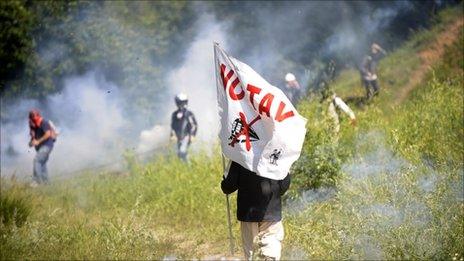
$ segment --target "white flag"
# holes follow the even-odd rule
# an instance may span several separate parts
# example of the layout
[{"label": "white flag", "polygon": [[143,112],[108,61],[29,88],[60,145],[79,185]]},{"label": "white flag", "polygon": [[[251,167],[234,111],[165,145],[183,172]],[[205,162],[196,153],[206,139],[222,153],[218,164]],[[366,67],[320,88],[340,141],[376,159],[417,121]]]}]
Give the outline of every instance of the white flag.
[{"label": "white flag", "polygon": [[306,119],[299,114],[289,100],[280,89],[270,84],[265,80],[249,66],[232,57],[228,56],[216,43],[214,47],[215,57],[217,96],[221,126],[219,134],[222,150],[226,157],[261,176],[276,180],[281,180],[285,178],[292,164],[299,158],[304,140]]}]

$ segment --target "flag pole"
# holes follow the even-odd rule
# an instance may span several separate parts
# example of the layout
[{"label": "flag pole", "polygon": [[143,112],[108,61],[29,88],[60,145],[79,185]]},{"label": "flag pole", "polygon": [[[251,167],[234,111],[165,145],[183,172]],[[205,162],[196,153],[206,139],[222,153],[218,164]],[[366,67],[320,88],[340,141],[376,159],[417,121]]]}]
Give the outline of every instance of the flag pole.
[{"label": "flag pole", "polygon": [[[229,194],[226,194],[226,199],[227,215],[228,229],[229,233],[230,253],[232,256],[234,253],[234,240],[232,230],[231,220],[230,211],[230,207]],[[226,163],[226,159],[223,153],[221,153],[222,158],[223,172],[224,177],[225,179],[226,170],[227,172],[230,164],[230,161],[227,165]],[[215,64],[214,69],[215,67],[215,74],[217,78],[218,72],[218,66]],[[214,52],[214,61],[216,62],[217,61],[216,52],[215,50]],[[215,42],[214,41],[214,46],[218,46],[219,48],[219,43]]]},{"label": "flag pole", "polygon": [[[231,255],[235,254],[234,253],[234,240],[232,230],[231,220],[230,211],[230,207],[229,194],[226,194],[226,199],[227,213],[227,217],[229,234],[230,252]],[[223,154],[222,155],[223,173],[225,173],[226,172],[228,167],[226,163],[226,160]]]}]

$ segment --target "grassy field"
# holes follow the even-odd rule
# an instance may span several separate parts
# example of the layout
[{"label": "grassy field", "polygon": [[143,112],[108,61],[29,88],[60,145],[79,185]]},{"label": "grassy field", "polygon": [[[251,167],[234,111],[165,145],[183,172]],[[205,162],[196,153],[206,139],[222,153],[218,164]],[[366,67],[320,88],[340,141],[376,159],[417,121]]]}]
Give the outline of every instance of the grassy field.
[{"label": "grassy field", "polygon": [[[463,18],[460,7],[441,13],[432,29],[418,33],[402,47],[389,54],[379,65],[381,93],[367,104],[359,98],[364,95],[358,72],[351,70],[343,71],[332,85],[339,95],[349,102],[358,119],[358,125],[353,129],[344,118],[339,139],[335,141],[326,127],[325,107],[316,100],[300,102],[299,111],[309,119],[308,131],[301,159],[293,167],[294,180],[285,201],[284,209],[286,236],[284,242],[283,259],[443,259],[464,260],[464,223],[463,158],[464,148],[463,103],[464,99],[463,58],[464,35],[461,27],[454,41],[445,45],[443,54],[435,61],[401,103],[397,104],[401,90],[410,84],[410,76],[422,68],[421,52],[427,51],[450,26]],[[31,189],[25,184],[8,179],[1,179],[0,259],[168,259],[217,258],[228,255],[228,236],[226,218],[225,198],[219,187],[221,176],[221,157],[200,153],[192,157],[189,165],[179,162],[174,155],[154,157],[149,163],[143,164],[128,156],[128,172],[124,174],[106,173],[87,173],[64,180],[53,181],[51,185]],[[232,219],[236,245],[240,246],[238,222]],[[232,209],[235,209],[235,196],[232,196]]]}]

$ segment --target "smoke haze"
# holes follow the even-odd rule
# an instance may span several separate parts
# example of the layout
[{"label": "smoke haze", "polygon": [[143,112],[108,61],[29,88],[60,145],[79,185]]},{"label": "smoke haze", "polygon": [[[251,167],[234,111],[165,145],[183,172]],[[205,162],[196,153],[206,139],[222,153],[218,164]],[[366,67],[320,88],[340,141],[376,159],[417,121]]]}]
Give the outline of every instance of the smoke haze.
[{"label": "smoke haze", "polygon": [[189,108],[195,113],[197,121],[201,130],[198,134],[199,139],[206,142],[214,142],[217,137],[219,129],[219,120],[217,108],[213,44],[215,41],[227,49],[227,38],[225,34],[225,27],[220,23],[210,14],[205,14],[198,19],[197,23],[200,30],[193,43],[187,51],[185,60],[180,67],[172,71],[168,76],[168,84],[171,88],[170,95],[172,97],[181,92],[186,93],[189,98]]},{"label": "smoke haze", "polygon": [[212,14],[205,14],[197,20],[195,27],[199,28],[197,35],[185,54],[185,58],[181,65],[167,74],[166,79],[168,89],[161,96],[166,97],[161,105],[167,113],[152,112],[159,116],[150,128],[144,128],[148,124],[124,109],[132,102],[119,87],[106,80],[101,71],[93,70],[81,76],[71,77],[64,81],[64,89],[59,93],[51,96],[41,103],[31,100],[17,102],[7,108],[8,121],[2,125],[2,175],[7,176],[14,174],[18,176],[29,176],[32,171],[32,160],[35,154],[34,149],[26,147],[29,140],[27,124],[27,114],[30,109],[36,107],[41,109],[44,117],[53,121],[59,130],[60,134],[49,160],[49,168],[51,176],[59,176],[90,168],[103,166],[107,168],[119,169],[125,164],[122,156],[125,151],[133,151],[137,153],[146,153],[169,145],[170,113],[175,110],[174,96],[182,91],[189,96],[189,108],[196,116],[200,129],[198,133],[198,147],[216,141],[219,125],[217,110],[215,76],[213,57],[213,43],[217,42],[226,48],[227,44],[222,24],[217,22]]},{"label": "smoke haze", "polygon": [[[415,242],[413,248],[427,256],[432,256],[440,250],[440,242],[425,229],[433,224],[433,210],[427,197],[430,193],[436,193],[438,181],[436,176],[445,176],[445,173],[438,174],[429,168],[420,164],[416,165],[412,164],[400,156],[394,154],[388,145],[384,136],[381,132],[372,131],[368,133],[358,134],[356,145],[361,152],[364,147],[372,150],[365,155],[361,154],[342,166],[342,171],[352,179],[339,189],[350,196],[340,198],[341,204],[346,206],[351,216],[355,216],[363,222],[357,234],[345,235],[343,239],[345,243],[354,246],[354,252],[353,259],[385,259],[382,249],[390,244],[390,238],[395,238],[394,232],[403,226],[411,228],[407,236],[415,239],[408,242]],[[410,176],[419,170],[423,172],[418,180],[411,180]],[[381,197],[375,195],[372,191],[388,195],[389,201],[385,203]],[[384,240],[375,239],[378,235],[383,235]],[[458,198],[446,198],[454,203]],[[401,240],[393,243],[398,245],[402,244]],[[350,193],[357,191],[356,195]],[[410,239],[404,239],[406,243]]]},{"label": "smoke haze", "polygon": [[[463,169],[439,172],[426,164],[412,164],[394,152],[387,143],[384,134],[380,131],[372,131],[365,133],[358,133],[355,144],[357,153],[349,162],[342,164],[342,171],[347,177],[338,184],[336,189],[323,187],[304,191],[295,199],[288,199],[285,205],[285,214],[290,218],[294,216],[304,217],[308,216],[309,223],[314,222],[314,227],[326,222],[337,232],[342,245],[350,249],[350,259],[356,259],[379,260],[388,258],[383,251],[393,245],[398,246],[414,243],[411,247],[423,256],[434,256],[440,251],[443,238],[431,232],[430,226],[446,226],[449,219],[437,220],[434,216],[436,202],[430,202],[431,195],[441,194],[441,199],[443,206],[453,206],[463,201],[463,191],[462,174],[456,183],[448,185],[446,179],[455,171],[461,174]],[[334,209],[330,217],[338,216],[332,220],[322,211],[327,205]],[[291,245],[297,252],[299,256],[311,257],[310,253],[306,253],[295,245]],[[349,222],[352,229],[346,231],[344,222]],[[407,232],[398,237],[403,228],[408,228]],[[328,200],[333,200],[333,204],[323,205]]]},{"label": "smoke haze", "polygon": [[[125,134],[129,133],[131,126],[130,121],[123,115],[122,104],[118,87],[102,78],[98,77],[96,71],[77,77],[73,77],[66,80],[64,90],[60,93],[49,96],[45,102],[46,110],[42,109],[44,118],[52,120],[59,131],[59,135],[49,161],[49,168],[51,173],[69,173],[87,166],[97,166],[103,163],[121,162],[121,152],[131,143],[130,139],[125,138]],[[15,174],[20,176],[32,172],[32,159],[35,153],[33,148],[28,148],[29,137],[27,116],[30,109],[38,106],[38,102],[30,101],[24,101],[8,108],[8,114],[13,116],[8,123],[2,125],[2,134],[1,138],[2,146],[2,175],[7,175]]]},{"label": "smoke haze", "polygon": [[[386,5],[378,5],[374,8],[372,3],[362,2],[349,4],[344,2],[285,2],[197,3],[191,4],[195,14],[194,24],[184,24],[186,34],[192,34],[192,42],[179,45],[179,59],[146,47],[153,42],[164,42],[152,31],[122,23],[117,8],[118,2],[108,2],[105,11],[100,13],[90,7],[80,12],[78,18],[55,26],[57,30],[85,40],[89,47],[99,58],[99,62],[87,68],[78,68],[77,63],[68,65],[80,73],[64,77],[59,91],[39,101],[29,100],[2,101],[1,150],[1,175],[31,176],[34,151],[28,147],[27,112],[35,106],[57,125],[61,133],[49,160],[50,176],[63,175],[85,168],[107,164],[121,165],[123,152],[146,153],[168,144],[170,113],[175,110],[174,95],[184,91],[189,97],[189,107],[196,116],[199,126],[197,146],[209,146],[216,142],[219,123],[217,113],[216,92],[213,56],[213,42],[217,42],[233,56],[250,65],[273,85],[282,87],[284,75],[290,71],[294,73],[302,86],[306,87],[319,69],[313,66],[318,59],[329,56],[346,57],[357,58],[363,54],[372,37],[392,24],[397,18],[411,10],[411,3],[401,1]],[[36,48],[42,60],[57,63],[66,57],[73,57],[76,61],[83,58],[58,41],[50,39]],[[122,70],[116,70],[107,64],[122,64]],[[125,52],[115,52],[120,45],[124,47]],[[332,23],[335,16],[342,18],[338,23]],[[161,77],[155,79],[152,72],[156,71]],[[240,14],[249,15],[250,19],[244,20]],[[326,39],[322,43],[315,39]],[[192,23],[189,18],[184,23]]]}]

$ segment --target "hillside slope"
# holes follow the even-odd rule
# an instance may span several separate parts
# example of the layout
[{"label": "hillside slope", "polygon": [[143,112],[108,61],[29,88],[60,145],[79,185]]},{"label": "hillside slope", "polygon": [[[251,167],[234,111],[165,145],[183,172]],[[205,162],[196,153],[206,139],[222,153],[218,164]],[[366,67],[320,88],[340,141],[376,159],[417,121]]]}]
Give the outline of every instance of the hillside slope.
[{"label": "hillside slope", "polygon": [[433,64],[441,59],[444,53],[446,46],[451,44],[456,41],[456,39],[459,35],[460,30],[462,31],[464,20],[462,17],[461,19],[457,19],[454,23],[450,24],[448,29],[440,33],[436,38],[436,40],[430,47],[419,52],[418,55],[420,57],[421,63],[420,67],[413,72],[407,85],[404,86],[398,94],[398,96],[396,99],[396,104],[402,103],[408,96],[411,91],[422,81],[426,74],[431,68]]},{"label": "hillside slope", "polygon": [[420,32],[400,49],[395,51],[379,63],[381,94],[368,104],[361,97],[365,94],[356,71],[344,71],[332,85],[340,96],[346,98],[358,117],[358,126],[354,129],[344,120],[338,142],[332,144],[333,136],[327,129],[327,122],[324,116],[325,105],[317,101],[299,104],[303,114],[314,119],[309,125],[302,164],[298,161],[294,181],[307,190],[302,193],[300,188],[294,194],[301,195],[288,204],[287,229],[290,248],[287,253],[289,258],[340,259],[388,259],[435,258],[462,259],[464,239],[462,232],[464,227],[463,182],[463,155],[464,149],[463,104],[464,98],[463,79],[464,57],[463,50],[464,42],[462,17],[451,12],[442,14],[440,23],[429,31]]}]

